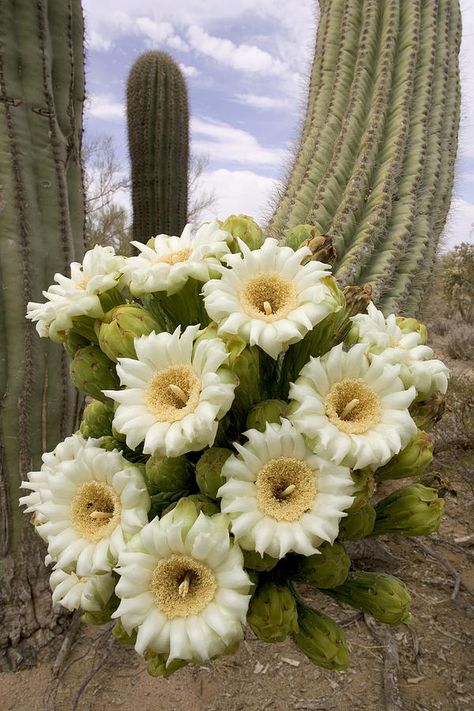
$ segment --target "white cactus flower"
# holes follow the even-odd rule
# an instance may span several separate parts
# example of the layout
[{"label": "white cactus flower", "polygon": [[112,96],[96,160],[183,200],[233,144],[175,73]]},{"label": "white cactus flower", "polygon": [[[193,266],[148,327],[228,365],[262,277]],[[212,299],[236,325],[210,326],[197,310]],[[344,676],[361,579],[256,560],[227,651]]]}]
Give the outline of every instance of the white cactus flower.
[{"label": "white cactus flower", "polygon": [[407,332],[402,330],[397,323],[396,316],[392,314],[385,318],[382,312],[377,309],[374,304],[370,303],[367,309],[367,314],[358,314],[351,319],[353,323],[353,334],[357,338],[357,342],[366,344],[369,355],[374,354],[380,356],[387,364],[400,364],[400,377],[406,387],[414,386],[420,399],[425,399],[437,392],[445,393],[448,385],[449,371],[441,360],[433,358],[433,350],[428,346],[421,343],[423,337],[417,331]]},{"label": "white cactus flower", "polygon": [[106,573],[79,577],[75,572],[67,572],[59,568],[52,572],[50,579],[53,604],[60,604],[67,609],[72,611],[77,609],[81,609],[87,612],[93,612],[102,610],[113,594],[115,583],[113,574]]},{"label": "white cactus flower", "polygon": [[80,577],[98,573],[110,572],[117,561],[118,553],[124,546],[126,541],[148,522],[147,513],[150,507],[150,500],[141,471],[124,459],[118,451],[108,452],[100,448],[96,439],[85,440],[79,435],[73,435],[60,444],[53,452],[44,456],[40,476],[31,476],[31,481],[22,482],[22,488],[32,489],[33,493],[20,499],[20,504],[27,506],[26,513],[35,513],[36,530],[48,544],[48,554],[58,567],[67,572],[75,571]]},{"label": "white cactus flower", "polygon": [[282,559],[289,551],[308,556],[318,552],[319,547],[323,541],[334,542],[339,530],[339,522],[353,502],[353,483],[349,468],[335,464],[312,452],[308,447],[304,439],[287,420],[283,420],[281,425],[268,424],[263,433],[253,429],[246,432],[248,442],[243,446],[234,444],[240,454],[228,458],[222,469],[222,477],[228,481],[219,488],[218,495],[221,499],[221,510],[230,516],[232,533],[242,548]]},{"label": "white cactus flower", "polygon": [[190,326],[181,333],[179,328],[172,334],[164,332],[159,334],[153,333],[135,340],[137,359],[118,358],[117,372],[124,389],[117,391],[104,391],[106,395],[119,403],[115,413],[113,424],[118,431],[126,435],[127,445],[133,449],[144,441],[144,452],[151,454],[157,453],[169,457],[176,457],[190,451],[197,451],[214,443],[219,420],[230,408],[233,401],[236,381],[230,370],[223,365],[229,356],[221,338],[213,338],[195,343],[200,326]]},{"label": "white cactus flower", "polygon": [[128,634],[137,629],[136,651],[143,655],[146,651],[167,655],[168,666],[173,660],[204,661],[221,653],[243,637],[242,626],[245,622],[249,599],[250,580],[243,568],[243,557],[240,548],[230,540],[226,518],[219,515],[210,518],[201,513],[187,521],[175,509],[159,519],[155,519],[144,528],[120,554],[118,572],[120,576],[115,592],[122,602],[112,616],[119,619]]},{"label": "white cactus flower", "polygon": [[219,333],[237,335],[251,345],[257,345],[275,360],[289,345],[299,341],[332,311],[337,308],[332,293],[322,280],[328,274],[329,266],[317,261],[311,261],[303,265],[302,260],[312,253],[306,246],[295,251],[289,247],[280,246],[275,239],[267,238],[260,249],[252,251],[239,239],[239,243],[242,254],[229,254],[224,260],[229,267],[220,267],[221,278],[208,281],[203,288],[204,302],[207,313],[218,324]]},{"label": "white cactus flower", "polygon": [[140,252],[139,256],[128,257],[123,267],[123,273],[132,293],[138,296],[163,291],[170,295],[179,291],[190,278],[202,282],[209,279],[216,265],[220,265],[220,258],[229,252],[227,241],[229,234],[219,228],[219,224],[215,221],[201,225],[196,232],[190,223],[185,227],[180,237],[161,234],[151,239],[150,243],[146,245],[139,242],[131,242]]},{"label": "white cactus flower", "polygon": [[121,271],[125,258],[117,255],[112,247],[104,247],[97,245],[92,249],[86,252],[82,263],[73,262],[70,267],[71,273],[69,278],[58,273],[53,277],[57,283],[50,286],[43,294],[47,299],[46,303],[29,302],[27,306],[27,319],[37,322],[36,329],[41,337],[47,337],[57,341],[61,340],[59,334],[73,327],[72,319],[83,316],[98,318],[104,315],[99,296],[117,286],[122,276]]},{"label": "white cactus flower", "polygon": [[320,358],[312,358],[303,368],[296,382],[290,386],[290,396],[294,401],[291,411],[290,419],[297,430],[312,440],[321,452],[325,452],[332,461],[344,464],[352,468],[361,468],[371,465],[378,467],[384,464],[408,444],[417,429],[408,409],[416,394],[414,386],[406,389],[399,376],[400,366],[388,364],[379,356],[368,357],[365,344],[357,344],[344,353],[340,344]]}]

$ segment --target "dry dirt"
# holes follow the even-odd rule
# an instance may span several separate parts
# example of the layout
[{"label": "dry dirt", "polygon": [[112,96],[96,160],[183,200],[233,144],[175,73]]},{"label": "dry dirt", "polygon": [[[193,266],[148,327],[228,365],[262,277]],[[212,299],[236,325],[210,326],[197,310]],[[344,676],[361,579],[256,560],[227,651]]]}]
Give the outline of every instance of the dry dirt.
[{"label": "dry dirt", "polygon": [[[383,681],[384,649],[361,617],[354,620],[354,610],[337,605],[322,594],[313,592],[308,596],[315,606],[344,623],[351,652],[352,667],[346,672],[333,672],[315,667],[289,642],[270,646],[260,641],[249,631],[237,654],[206,665],[182,669],[167,680],[148,676],[142,661],[132,650],[115,644],[108,628],[86,628],[80,632],[59,679],[52,679],[51,666],[58,648],[50,649],[49,659],[35,669],[0,675],[0,710],[5,711],[60,711],[116,709],[127,711],[275,711],[324,709],[382,711],[385,707]],[[410,539],[386,539],[387,547],[398,560],[397,574],[407,583],[412,595],[413,624],[393,629],[398,649],[400,664],[399,678],[403,711],[474,711],[473,645],[474,629],[474,598],[462,586],[453,601],[455,577],[440,560],[428,556]],[[473,450],[460,443],[449,442],[453,413],[449,410],[437,427],[439,454],[436,469],[440,476],[449,479],[446,496],[446,513],[439,533],[423,541],[459,573],[467,587],[474,590],[474,538],[472,534],[474,491]],[[462,380],[473,372],[472,363],[451,363]],[[433,339],[441,357],[448,334]]]}]

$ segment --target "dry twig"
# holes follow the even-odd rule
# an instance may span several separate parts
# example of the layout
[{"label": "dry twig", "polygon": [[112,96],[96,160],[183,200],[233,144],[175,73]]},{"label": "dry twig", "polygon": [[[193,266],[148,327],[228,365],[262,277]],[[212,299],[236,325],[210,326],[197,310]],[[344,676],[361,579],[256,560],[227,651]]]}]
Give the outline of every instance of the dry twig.
[{"label": "dry twig", "polygon": [[397,644],[394,636],[388,626],[379,624],[372,618],[364,614],[364,620],[376,641],[380,644],[383,649],[383,660],[384,664],[383,679],[383,684],[385,707],[385,711],[403,711],[403,706],[401,698],[398,679],[399,665],[399,660]]},{"label": "dry twig", "polygon": [[438,561],[454,578],[454,587],[451,596],[451,600],[455,601],[459,593],[460,589],[462,589],[470,595],[474,595],[474,593],[462,579],[458,570],[439,553],[428,546],[418,538],[412,538],[411,542],[423,551],[429,556]]},{"label": "dry twig", "polygon": [[80,627],[82,612],[81,610],[76,610],[73,614],[68,628],[66,632],[58,654],[57,655],[52,668],[52,675],[55,679],[59,674],[69,654]]}]

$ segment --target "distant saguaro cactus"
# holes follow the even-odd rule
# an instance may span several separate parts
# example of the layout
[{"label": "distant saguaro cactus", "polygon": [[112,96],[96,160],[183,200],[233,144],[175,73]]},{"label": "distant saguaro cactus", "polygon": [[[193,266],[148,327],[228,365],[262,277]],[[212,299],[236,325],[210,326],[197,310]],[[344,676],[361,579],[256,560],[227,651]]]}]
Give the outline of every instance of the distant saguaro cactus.
[{"label": "distant saguaro cactus", "polygon": [[310,80],[306,115],[300,141],[289,177],[268,226],[270,235],[278,237],[297,224],[310,223],[333,239],[337,252],[336,275],[343,285],[372,282],[374,298],[384,311],[416,312],[428,284],[436,250],[449,207],[456,151],[460,101],[458,55],[460,42],[460,16],[458,0],[326,0],[321,2],[315,54]]},{"label": "distant saguaro cactus", "polygon": [[67,358],[64,352],[47,339],[39,339],[32,324],[25,319],[27,301],[40,301],[44,285],[50,283],[55,272],[67,272],[71,261],[82,257],[84,246],[84,207],[80,151],[82,136],[82,110],[84,98],[83,23],[80,0],[3,0],[0,4],[0,282],[0,515],[2,522],[0,536],[0,670],[23,663],[33,664],[36,649],[44,645],[58,628],[57,615],[53,615],[43,560],[46,551],[37,543],[18,508],[19,486],[28,471],[40,467],[42,451],[51,449],[70,432],[74,425],[78,400],[69,380]]},{"label": "distant saguaro cactus", "polygon": [[133,238],[145,243],[150,237],[162,233],[179,236],[187,221],[188,199],[189,115],[187,89],[181,70],[171,57],[165,53],[153,51],[141,55],[131,69],[127,87],[127,105],[128,139],[131,164],[133,220]]}]

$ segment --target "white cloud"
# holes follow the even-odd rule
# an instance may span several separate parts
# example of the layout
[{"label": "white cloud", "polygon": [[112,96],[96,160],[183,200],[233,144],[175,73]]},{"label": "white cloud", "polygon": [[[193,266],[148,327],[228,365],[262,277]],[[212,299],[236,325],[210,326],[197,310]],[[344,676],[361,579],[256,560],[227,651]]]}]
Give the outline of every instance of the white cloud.
[{"label": "white cloud", "polygon": [[190,78],[194,78],[198,76],[199,76],[200,72],[195,66],[187,65],[180,63],[179,65],[181,70],[186,77]]},{"label": "white cloud", "polygon": [[196,194],[214,192],[216,200],[213,206],[203,213],[203,219],[212,219],[216,217],[224,219],[231,213],[252,215],[261,225],[264,219],[270,196],[278,184],[277,180],[246,170],[238,170],[218,169],[203,174],[199,179],[196,189]]},{"label": "white cloud", "polygon": [[135,20],[135,26],[136,30],[147,38],[147,45],[151,47],[155,48],[157,44],[161,45],[163,44],[180,51],[187,51],[189,48],[186,42],[176,33],[172,24],[168,22],[157,22],[148,17],[140,17]]},{"label": "white cloud", "polygon": [[200,27],[193,25],[187,29],[187,38],[190,44],[195,51],[210,57],[224,65],[240,71],[280,76],[288,73],[287,65],[267,52],[254,45],[243,44],[237,45],[231,40],[210,35]]},{"label": "white cloud", "polygon": [[262,146],[252,134],[224,123],[196,117],[191,117],[191,124],[193,151],[197,153],[209,154],[213,161],[237,162],[243,164],[274,166],[280,166],[286,155],[286,150],[279,148],[269,148]]},{"label": "white cloud", "polygon": [[464,242],[474,243],[474,204],[455,196],[452,201],[447,223],[443,235],[441,242],[441,247],[443,251],[453,248],[457,244]]},{"label": "white cloud", "polygon": [[236,94],[231,100],[236,102],[254,107],[260,109],[278,109],[287,108],[289,105],[289,99],[286,97],[276,97],[254,94]]},{"label": "white cloud", "polygon": [[87,48],[98,51],[107,51],[112,47],[112,42],[110,38],[106,38],[100,33],[92,29],[86,34],[86,38]]},{"label": "white cloud", "polygon": [[86,114],[97,119],[112,121],[122,119],[124,118],[124,104],[118,101],[110,94],[105,93],[91,94],[88,99],[85,110]]}]

